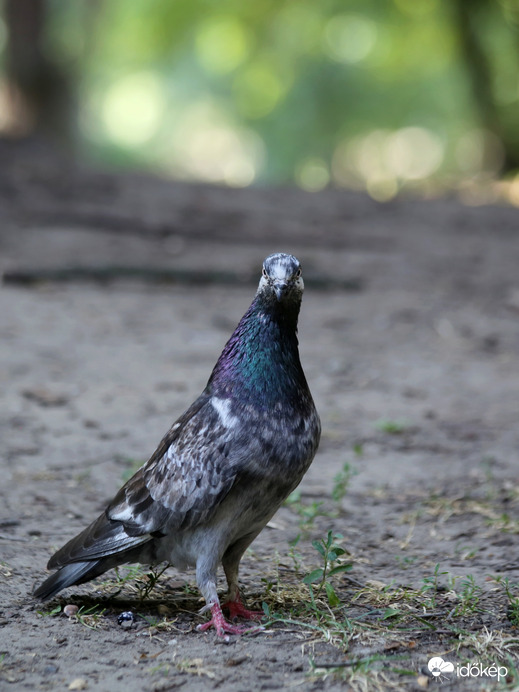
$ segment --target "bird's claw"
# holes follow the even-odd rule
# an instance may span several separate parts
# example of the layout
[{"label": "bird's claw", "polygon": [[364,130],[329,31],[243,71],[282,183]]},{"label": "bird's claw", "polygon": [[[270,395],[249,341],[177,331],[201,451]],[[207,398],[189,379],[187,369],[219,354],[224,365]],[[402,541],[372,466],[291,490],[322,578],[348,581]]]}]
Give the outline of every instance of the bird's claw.
[{"label": "bird's claw", "polygon": [[258,628],[252,628],[247,625],[233,625],[225,620],[216,622],[212,617],[210,621],[203,624],[199,624],[196,628],[197,631],[202,632],[206,631],[213,627],[216,629],[217,636],[223,637],[227,634],[232,634],[241,635],[247,632],[254,631]]},{"label": "bird's claw", "polygon": [[[210,621],[199,625],[196,628],[197,631],[202,632],[206,631],[213,627],[216,629],[217,636],[227,639],[226,634],[232,634],[239,635],[258,632],[264,629],[262,626],[255,627],[251,627],[248,625],[236,625],[232,624],[226,620],[223,614],[221,606],[217,603],[210,607],[212,616]],[[240,604],[242,611],[248,613],[252,613],[252,611],[248,611]],[[232,612],[228,604],[225,605]],[[236,605],[236,602],[231,602],[235,605]],[[250,616],[246,619],[252,619]]]},{"label": "bird's claw", "polygon": [[230,619],[241,618],[247,620],[260,620],[265,614],[261,611],[255,611],[247,609],[241,602],[240,600],[228,600],[221,607],[228,610]]}]

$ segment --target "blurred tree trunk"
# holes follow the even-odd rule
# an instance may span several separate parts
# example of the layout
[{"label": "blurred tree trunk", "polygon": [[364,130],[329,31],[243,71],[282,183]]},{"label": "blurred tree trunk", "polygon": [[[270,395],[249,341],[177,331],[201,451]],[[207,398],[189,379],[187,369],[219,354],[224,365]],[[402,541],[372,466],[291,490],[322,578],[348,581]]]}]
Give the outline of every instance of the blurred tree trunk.
[{"label": "blurred tree trunk", "polygon": [[504,150],[503,172],[519,169],[519,151],[516,140],[511,140],[503,125],[498,105],[495,99],[492,86],[493,80],[492,66],[480,37],[481,28],[480,24],[484,22],[483,11],[501,12],[500,5],[493,0],[455,0],[454,5],[455,18],[457,25],[461,48],[472,87],[473,98],[480,115],[482,126],[494,133],[501,140]]},{"label": "blurred tree trunk", "polygon": [[75,109],[71,83],[66,73],[46,55],[44,47],[44,32],[48,6],[46,0],[5,0],[5,16],[8,32],[6,71],[12,97],[13,125],[12,131],[16,134],[33,134],[49,136],[67,145],[72,144],[75,125]]}]

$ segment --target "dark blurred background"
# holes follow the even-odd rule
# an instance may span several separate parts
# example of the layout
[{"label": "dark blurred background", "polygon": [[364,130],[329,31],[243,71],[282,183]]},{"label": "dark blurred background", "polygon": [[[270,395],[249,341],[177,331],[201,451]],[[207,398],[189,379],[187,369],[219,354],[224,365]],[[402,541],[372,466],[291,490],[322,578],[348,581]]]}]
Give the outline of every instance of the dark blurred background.
[{"label": "dark blurred background", "polygon": [[465,201],[477,203],[501,199],[519,205],[519,6],[518,0],[262,0],[180,1],[169,0],[4,0],[0,7],[0,136],[11,138],[33,136],[53,139],[80,160],[100,166],[147,170],[186,180],[200,180],[241,187],[253,184],[294,184],[313,191],[330,185],[365,190],[376,200],[387,201],[404,189],[430,196],[456,190]]}]

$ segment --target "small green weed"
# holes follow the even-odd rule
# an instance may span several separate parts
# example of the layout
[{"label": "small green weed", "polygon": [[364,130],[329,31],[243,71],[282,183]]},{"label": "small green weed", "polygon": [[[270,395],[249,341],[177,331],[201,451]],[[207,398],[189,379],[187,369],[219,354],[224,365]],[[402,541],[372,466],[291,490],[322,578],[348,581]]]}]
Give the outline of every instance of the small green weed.
[{"label": "small green weed", "polygon": [[412,566],[416,562],[417,558],[416,556],[407,556],[395,555],[395,559],[399,567],[403,569],[406,569]]},{"label": "small green weed", "polygon": [[401,421],[385,419],[381,419],[376,421],[374,425],[377,429],[381,431],[393,435],[403,434],[410,425],[405,421]]},{"label": "small green weed", "polygon": [[60,614],[62,609],[59,605],[48,611],[40,610],[37,611],[38,614],[43,617],[54,617]]},{"label": "small green weed", "polygon": [[460,582],[461,591],[457,593],[459,601],[454,611],[454,616],[464,616],[480,610],[480,597],[483,592],[482,588],[476,584],[473,576],[469,575]]},{"label": "small green weed", "polygon": [[293,511],[299,516],[299,526],[302,532],[306,535],[313,528],[316,518],[320,516],[330,516],[327,512],[322,509],[324,502],[322,501],[315,501],[309,504],[304,504],[301,499],[301,490],[294,490],[285,501],[285,505]]},{"label": "small green weed", "polygon": [[[169,568],[169,563],[162,563],[159,565],[151,566],[143,566],[139,564],[129,566],[124,568],[124,572],[120,568],[115,568],[116,577],[115,584],[119,588],[119,592],[125,586],[129,586],[130,589],[137,592],[138,597],[141,602],[148,598],[158,583],[162,574]],[[103,586],[112,586],[114,581],[103,582]]]},{"label": "small green weed", "polygon": [[301,553],[297,552],[296,548],[301,538],[301,534],[298,534],[294,540],[288,542],[289,548],[288,555],[292,560],[294,565],[294,569],[297,575],[301,571],[303,559]]},{"label": "small green weed", "polygon": [[335,542],[343,538],[342,534],[334,534],[330,529],[326,538],[312,541],[312,545],[322,558],[322,566],[313,570],[303,578],[303,582],[309,586],[312,603],[315,605],[315,599],[319,597],[324,588],[327,597],[328,603],[332,608],[339,605],[340,601],[336,594],[332,584],[329,579],[338,574],[343,573],[352,569],[352,563],[342,564],[339,559],[346,551]]},{"label": "small green weed", "polygon": [[363,455],[363,444],[359,442],[358,442],[353,445],[353,451],[356,456],[359,457]]},{"label": "small green weed", "polygon": [[347,462],[344,463],[341,471],[334,477],[333,481],[334,483],[332,491],[332,499],[336,502],[340,502],[346,494],[352,477],[358,473],[358,471],[356,467]]},{"label": "small green weed", "polygon": [[81,606],[75,616],[76,619],[80,624],[89,629],[97,629],[100,623],[102,617],[106,611],[106,609],[97,604],[88,608]]},{"label": "small green weed", "polygon": [[508,600],[507,616],[509,621],[516,627],[519,627],[519,594],[514,595],[513,591],[519,592],[519,584],[510,584],[510,583],[508,578],[502,579],[498,578],[496,581],[501,582]]},{"label": "small green weed", "polygon": [[432,577],[423,577],[423,585],[420,590],[420,593],[424,595],[427,594],[429,597],[429,607],[434,608],[436,607],[436,600],[440,587],[440,577],[449,573],[446,571],[440,571],[440,564],[436,563]]},{"label": "small green weed", "polygon": [[156,566],[150,567],[143,577],[136,579],[135,584],[141,601],[147,599],[156,586],[161,576],[169,568],[169,562],[160,566]]}]

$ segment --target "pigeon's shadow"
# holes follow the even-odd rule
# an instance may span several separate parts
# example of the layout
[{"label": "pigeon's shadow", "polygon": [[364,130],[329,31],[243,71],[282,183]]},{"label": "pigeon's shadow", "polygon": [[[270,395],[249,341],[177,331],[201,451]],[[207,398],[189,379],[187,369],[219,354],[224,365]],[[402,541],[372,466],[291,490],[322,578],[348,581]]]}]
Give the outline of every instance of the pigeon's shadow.
[{"label": "pigeon's shadow", "polygon": [[[166,585],[155,589],[158,593],[142,598],[137,594],[129,594],[125,588],[116,589],[109,593],[79,594],[72,595],[68,598],[60,597],[50,600],[47,615],[63,615],[65,606],[75,606],[79,609],[69,618],[89,625],[89,620],[96,620],[99,627],[101,617],[119,624],[119,618],[122,613],[132,613],[135,625],[131,629],[157,626],[161,622],[165,624],[169,622],[185,632],[191,631],[206,618],[200,613],[205,603],[197,591],[186,591],[189,587],[170,588]],[[258,600],[252,595],[251,600]]]}]

